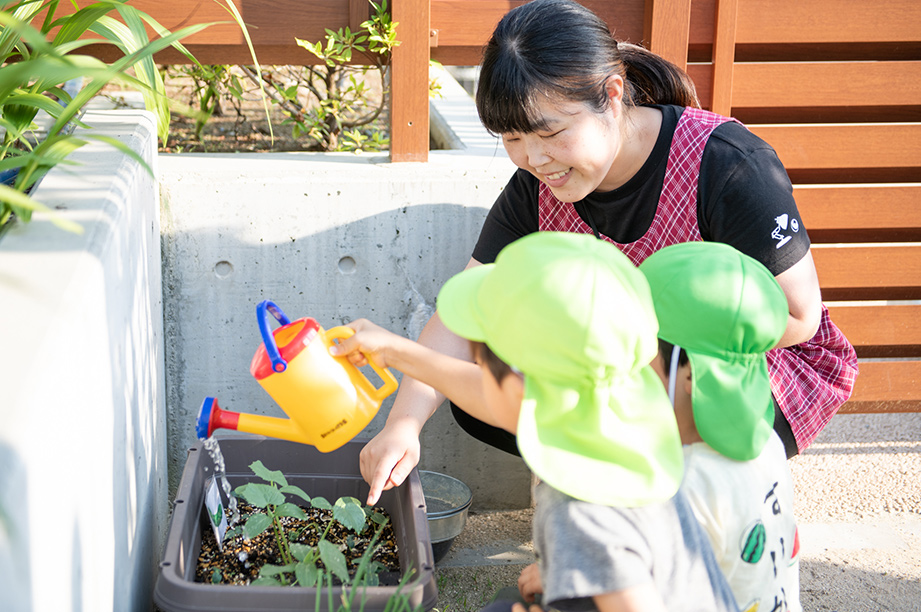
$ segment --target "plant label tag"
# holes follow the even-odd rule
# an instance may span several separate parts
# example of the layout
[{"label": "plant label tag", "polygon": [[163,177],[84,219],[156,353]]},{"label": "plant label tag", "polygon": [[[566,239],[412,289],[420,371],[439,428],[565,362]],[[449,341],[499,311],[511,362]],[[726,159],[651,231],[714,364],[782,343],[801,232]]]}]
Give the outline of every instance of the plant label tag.
[{"label": "plant label tag", "polygon": [[205,502],[206,510],[220,550],[222,551],[222,544],[228,525],[226,516],[215,477],[211,477],[206,485]]}]

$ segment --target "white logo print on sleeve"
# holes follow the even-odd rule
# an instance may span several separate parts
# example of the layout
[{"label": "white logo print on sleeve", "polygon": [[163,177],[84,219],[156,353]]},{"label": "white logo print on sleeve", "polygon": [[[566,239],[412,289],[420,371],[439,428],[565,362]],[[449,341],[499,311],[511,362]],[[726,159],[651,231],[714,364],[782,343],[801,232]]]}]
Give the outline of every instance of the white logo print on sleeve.
[{"label": "white logo print on sleeve", "polygon": [[779,249],[793,237],[788,234],[784,234],[788,229],[796,234],[799,230],[799,224],[797,218],[790,219],[788,214],[783,214],[774,218],[777,225],[771,233],[771,237],[778,241],[775,248]]}]

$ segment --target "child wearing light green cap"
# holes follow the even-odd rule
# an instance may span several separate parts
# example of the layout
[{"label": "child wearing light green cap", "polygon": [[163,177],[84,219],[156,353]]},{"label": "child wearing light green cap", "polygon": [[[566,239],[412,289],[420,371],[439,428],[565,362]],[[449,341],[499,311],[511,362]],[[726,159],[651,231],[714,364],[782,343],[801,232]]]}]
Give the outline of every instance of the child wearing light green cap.
[{"label": "child wearing light green cap", "polygon": [[666,247],[653,254],[639,266],[649,283],[659,325],[660,353],[655,364],[672,400],[684,447],[686,473],[682,488],[712,544],[715,554],[742,611],[770,610],[800,612],[798,538],[793,508],[793,484],[783,444],[773,429],[774,408],[765,352],[774,347],[785,331],[788,313],[786,297],[774,277],[762,264],[725,244],[712,242],[691,242]]},{"label": "child wearing light green cap", "polygon": [[[684,470],[681,444],[673,412],[661,383],[650,363],[657,354],[657,324],[646,279],[617,248],[589,235],[545,232],[528,235],[503,249],[495,263],[469,269],[448,280],[438,297],[438,314],[449,330],[472,341],[482,374],[482,391],[491,422],[515,434],[522,457],[540,480],[535,491],[534,541],[540,563],[524,571],[518,585],[526,601],[543,592],[542,605],[561,610],[620,610],[721,611],[738,609],[706,538],[679,489]],[[335,354],[360,355],[359,349],[380,365],[395,367],[449,396],[457,392],[450,373],[452,359],[362,322],[352,324],[357,334],[343,341]]]}]

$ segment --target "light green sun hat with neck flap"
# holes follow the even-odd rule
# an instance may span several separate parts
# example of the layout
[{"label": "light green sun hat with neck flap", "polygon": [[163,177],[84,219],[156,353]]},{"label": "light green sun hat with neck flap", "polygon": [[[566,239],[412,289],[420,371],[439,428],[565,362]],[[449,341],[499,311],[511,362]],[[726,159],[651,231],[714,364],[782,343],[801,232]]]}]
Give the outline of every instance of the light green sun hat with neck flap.
[{"label": "light green sun hat with neck flap", "polygon": [[758,261],[723,243],[709,242],[689,242],[666,247],[649,256],[639,267],[649,282],[659,324],[659,338],[686,350],[691,366],[693,416],[700,438],[723,456],[742,461],[753,459],[760,454],[773,429],[774,407],[765,352],[777,345],[785,330],[788,320],[788,305],[784,292],[770,271]]},{"label": "light green sun hat with neck flap", "polygon": [[524,395],[518,423],[517,442],[524,461],[547,484],[575,498],[599,504],[626,507],[666,501],[677,492],[683,473],[683,458],[676,422],[663,384],[649,365],[657,353],[657,325],[647,282],[637,268],[614,246],[587,234],[541,232],[522,237],[502,250],[494,263],[466,270],[446,282],[438,297],[438,314],[446,327],[461,337],[486,343],[497,356],[524,375]]}]

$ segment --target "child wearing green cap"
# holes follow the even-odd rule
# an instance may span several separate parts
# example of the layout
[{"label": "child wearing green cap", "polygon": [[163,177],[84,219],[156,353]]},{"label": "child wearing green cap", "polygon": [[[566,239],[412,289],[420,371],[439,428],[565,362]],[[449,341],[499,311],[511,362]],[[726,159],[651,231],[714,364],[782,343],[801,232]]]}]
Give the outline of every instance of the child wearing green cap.
[{"label": "child wearing green cap", "polygon": [[774,407],[765,352],[774,347],[784,333],[788,310],[786,298],[777,281],[762,264],[727,245],[713,242],[691,242],[665,247],[648,258],[639,266],[649,282],[659,326],[660,352],[655,364],[672,400],[684,448],[686,473],[682,488],[711,542],[715,554],[742,611],[769,610],[781,612],[800,612],[798,538],[793,508],[793,484],[782,441],[773,430]]},{"label": "child wearing green cap", "polygon": [[[739,609],[716,563],[708,540],[679,489],[684,470],[681,444],[671,404],[650,363],[657,353],[657,325],[646,279],[616,247],[589,235],[547,232],[528,235],[503,249],[495,263],[468,269],[449,280],[438,295],[438,313],[447,328],[472,342],[481,373],[479,389],[488,421],[516,435],[522,457],[540,481],[535,491],[534,539],[539,571],[527,570],[518,584],[526,601],[543,592],[542,604],[560,610],[622,610],[719,611]],[[473,392],[468,384],[455,381],[454,360],[361,320],[350,325],[357,331],[331,352],[363,366],[364,354],[381,366],[394,367],[462,403],[460,395]]]}]

